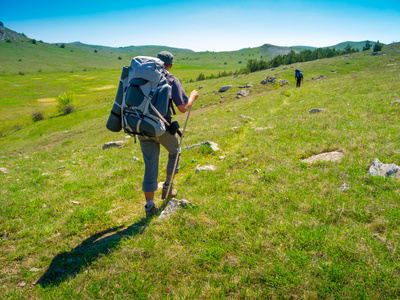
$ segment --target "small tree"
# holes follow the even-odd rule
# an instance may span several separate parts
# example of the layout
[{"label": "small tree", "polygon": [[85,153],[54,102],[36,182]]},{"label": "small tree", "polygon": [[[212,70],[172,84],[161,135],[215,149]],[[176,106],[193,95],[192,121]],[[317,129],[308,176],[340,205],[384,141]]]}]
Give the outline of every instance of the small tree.
[{"label": "small tree", "polygon": [[374,52],[378,52],[382,50],[383,44],[382,45],[379,41],[379,39],[375,45],[374,44],[373,50]]},{"label": "small tree", "polygon": [[363,47],[362,51],[366,51],[371,49],[372,45],[369,40],[367,40],[364,47]]},{"label": "small tree", "polygon": [[196,80],[197,81],[201,81],[206,79],[204,74],[202,73],[200,73]]},{"label": "small tree", "polygon": [[60,94],[57,99],[58,104],[57,106],[57,110],[65,115],[71,113],[75,110],[75,106],[73,105],[73,101],[75,96],[73,92],[69,92],[61,94]]}]

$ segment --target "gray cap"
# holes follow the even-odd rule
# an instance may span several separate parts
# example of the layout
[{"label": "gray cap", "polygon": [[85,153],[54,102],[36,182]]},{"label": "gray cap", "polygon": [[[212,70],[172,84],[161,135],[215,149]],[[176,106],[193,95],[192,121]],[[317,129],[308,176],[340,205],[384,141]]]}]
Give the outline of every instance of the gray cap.
[{"label": "gray cap", "polygon": [[163,52],[158,53],[158,56],[157,57],[163,61],[166,65],[171,65],[173,62],[173,56],[170,52],[166,51],[161,51]]}]

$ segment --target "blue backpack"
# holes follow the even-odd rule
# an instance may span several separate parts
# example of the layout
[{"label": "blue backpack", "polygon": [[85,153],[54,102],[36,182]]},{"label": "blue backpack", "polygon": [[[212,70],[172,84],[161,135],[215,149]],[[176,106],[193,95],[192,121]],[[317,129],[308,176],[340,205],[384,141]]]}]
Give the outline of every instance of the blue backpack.
[{"label": "blue backpack", "polygon": [[301,73],[300,69],[296,69],[295,72],[295,77],[297,78],[301,78],[302,77],[302,73]]}]

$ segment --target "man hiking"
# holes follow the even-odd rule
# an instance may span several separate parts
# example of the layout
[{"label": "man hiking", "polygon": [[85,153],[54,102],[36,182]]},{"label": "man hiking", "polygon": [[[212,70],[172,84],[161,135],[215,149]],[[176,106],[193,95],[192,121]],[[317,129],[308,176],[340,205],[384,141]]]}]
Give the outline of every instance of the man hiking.
[{"label": "man hiking", "polygon": [[[146,203],[145,207],[146,217],[151,217],[159,212],[154,202],[154,193],[157,189],[158,185],[157,181],[159,166],[160,144],[168,151],[168,161],[166,171],[166,179],[162,191],[162,199],[167,199],[176,196],[177,190],[170,187],[175,161],[178,158],[175,173],[179,172],[179,160],[178,153],[180,152],[179,145],[179,140],[176,133],[172,134],[168,127],[166,132],[157,138],[153,137],[139,136],[139,139],[145,165],[145,172],[142,187],[145,197]],[[194,101],[198,98],[199,94],[196,90],[193,90],[188,98],[184,91],[180,81],[174,76],[168,72],[173,67],[173,55],[166,51],[161,51],[157,57],[164,62],[164,71],[166,75],[168,83],[171,87],[171,98],[175,105],[181,113],[185,113],[193,104]],[[171,110],[172,102],[169,107],[167,116],[164,118],[171,124],[172,115]],[[168,189],[170,193],[167,195]]]},{"label": "man hiking", "polygon": [[303,75],[301,71],[299,70],[301,69],[296,69],[295,72],[295,79],[297,80],[296,85],[296,87],[300,87],[302,81],[304,84],[303,79]]}]

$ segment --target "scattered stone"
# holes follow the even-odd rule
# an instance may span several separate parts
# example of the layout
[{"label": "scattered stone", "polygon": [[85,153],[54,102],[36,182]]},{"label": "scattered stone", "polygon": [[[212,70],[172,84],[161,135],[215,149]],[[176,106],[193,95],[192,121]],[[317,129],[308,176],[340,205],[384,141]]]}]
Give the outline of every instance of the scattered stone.
[{"label": "scattered stone", "polygon": [[242,158],[241,161],[248,161],[248,158]]},{"label": "scattered stone", "polygon": [[325,109],[314,108],[314,109],[309,110],[309,113],[317,113],[327,110]]},{"label": "scattered stone", "polygon": [[81,203],[77,201],[71,201],[71,204],[74,205],[81,205]]},{"label": "scattered stone", "polygon": [[140,159],[136,157],[134,157],[133,156],[132,161],[136,162],[140,161]]},{"label": "scattered stone", "polygon": [[208,142],[198,143],[200,144],[195,144],[191,146],[184,147],[184,149],[190,149],[198,147],[205,145],[206,145],[210,146],[213,151],[217,151],[221,149],[219,149],[217,144],[213,142],[207,141]]},{"label": "scattered stone", "polygon": [[1,166],[0,171],[4,174],[8,174],[8,170],[6,168],[2,167]]},{"label": "scattered stone", "polygon": [[345,155],[341,152],[337,151],[333,151],[333,152],[322,153],[317,155],[312,156],[306,159],[300,160],[303,162],[309,163],[313,163],[319,161],[331,161],[335,162],[336,161],[340,161]]},{"label": "scattered stone", "polygon": [[41,176],[49,176],[51,174],[48,172],[44,173],[42,173]]},{"label": "scattered stone", "polygon": [[245,89],[249,88],[253,86],[252,83],[250,83],[248,84],[243,86],[239,86],[239,88],[241,88]]},{"label": "scattered stone", "polygon": [[32,272],[36,272],[40,271],[40,269],[35,267],[34,267],[29,270]]},{"label": "scattered stone", "polygon": [[8,238],[8,234],[7,231],[3,231],[2,238],[4,240],[6,240]]},{"label": "scattered stone", "polygon": [[199,89],[202,89],[203,87],[203,85],[199,86]]},{"label": "scattered stone", "polygon": [[381,55],[381,53],[379,52],[372,52],[370,55],[372,56]]},{"label": "scattered stone", "polygon": [[222,160],[226,159],[226,155],[223,155],[218,157],[220,158],[218,159]]},{"label": "scattered stone", "polygon": [[124,139],[131,139],[133,137],[129,135],[128,135],[124,137],[126,138]]},{"label": "scattered stone", "polygon": [[276,76],[270,77],[272,76],[267,76],[265,79],[260,82],[260,83],[264,85],[268,83],[276,83],[277,78]]},{"label": "scattered stone", "polygon": [[259,174],[261,170],[257,169],[255,169],[253,173],[253,175],[255,175]]},{"label": "scattered stone", "polygon": [[173,199],[169,201],[167,206],[166,207],[162,212],[159,217],[159,219],[164,219],[169,216],[173,213],[177,211],[180,207],[184,208],[191,207],[194,205],[188,201],[184,199],[180,200],[173,198]]},{"label": "scattered stone", "polygon": [[224,92],[228,90],[230,88],[234,86],[232,85],[228,85],[221,87],[219,90],[219,92]]},{"label": "scattered stone", "polygon": [[27,284],[23,281],[22,281],[18,283],[18,287],[20,288],[24,288],[26,285]]},{"label": "scattered stone", "polygon": [[249,89],[246,89],[239,91],[237,94],[236,98],[239,99],[242,97],[248,96],[252,91]]},{"label": "scattered stone", "polygon": [[117,141],[115,142],[109,142],[104,144],[102,148],[104,150],[110,148],[116,147],[121,148],[125,146],[125,142],[123,141]]},{"label": "scattered stone", "polygon": [[398,100],[392,101],[391,104],[396,104],[400,103],[400,99]]},{"label": "scattered stone", "polygon": [[258,127],[253,130],[257,131],[261,131],[265,130],[272,129],[272,127]]},{"label": "scattered stone", "polygon": [[396,178],[400,178],[400,167],[392,163],[393,164],[383,164],[380,160],[376,158],[373,162],[369,170],[368,175],[375,176],[379,176],[390,177],[392,176]]},{"label": "scattered stone", "polygon": [[119,209],[123,207],[118,207],[114,209],[112,209],[106,212],[106,214],[111,214],[118,210]]},{"label": "scattered stone", "polygon": [[288,84],[289,82],[285,79],[280,79],[279,82],[280,85],[283,86]]},{"label": "scattered stone", "polygon": [[198,173],[202,171],[215,171],[216,169],[213,165],[203,166],[198,165],[196,168],[195,172]]},{"label": "scattered stone", "polygon": [[249,116],[240,115],[239,118],[240,119],[242,119],[248,121],[254,121],[254,118],[253,118]]},{"label": "scattered stone", "polygon": [[345,182],[339,189],[343,192],[348,192],[346,191],[350,188],[349,187]]}]

